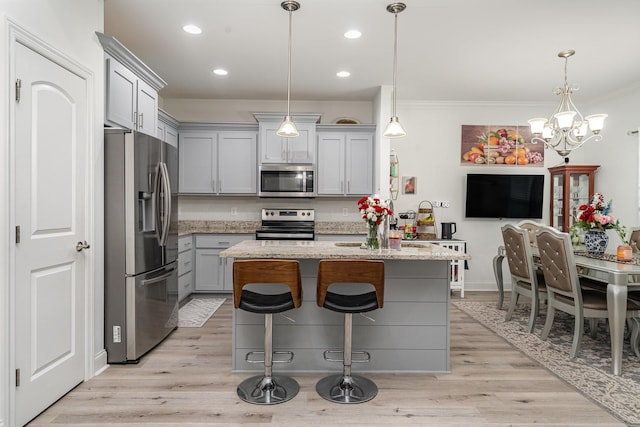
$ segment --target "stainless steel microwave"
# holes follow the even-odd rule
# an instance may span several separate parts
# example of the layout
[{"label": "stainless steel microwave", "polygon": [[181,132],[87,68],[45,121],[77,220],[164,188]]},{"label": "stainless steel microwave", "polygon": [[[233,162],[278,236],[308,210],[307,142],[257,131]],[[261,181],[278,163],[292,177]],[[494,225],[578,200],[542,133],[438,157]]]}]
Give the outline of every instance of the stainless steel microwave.
[{"label": "stainless steel microwave", "polygon": [[262,164],[259,169],[259,190],[258,195],[261,197],[316,197],[315,180],[315,167],[311,165],[277,164]]}]

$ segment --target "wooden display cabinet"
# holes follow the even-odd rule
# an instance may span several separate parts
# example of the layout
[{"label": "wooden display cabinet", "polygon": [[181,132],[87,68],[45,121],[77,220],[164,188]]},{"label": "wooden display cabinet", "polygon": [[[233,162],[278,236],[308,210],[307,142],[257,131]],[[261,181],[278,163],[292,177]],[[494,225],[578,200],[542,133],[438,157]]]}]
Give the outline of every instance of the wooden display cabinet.
[{"label": "wooden display cabinet", "polygon": [[588,204],[594,192],[594,179],[595,171],[600,167],[597,165],[563,165],[549,168],[551,185],[550,200],[550,225],[563,232],[568,232],[569,228],[575,221],[579,206],[583,204]]}]

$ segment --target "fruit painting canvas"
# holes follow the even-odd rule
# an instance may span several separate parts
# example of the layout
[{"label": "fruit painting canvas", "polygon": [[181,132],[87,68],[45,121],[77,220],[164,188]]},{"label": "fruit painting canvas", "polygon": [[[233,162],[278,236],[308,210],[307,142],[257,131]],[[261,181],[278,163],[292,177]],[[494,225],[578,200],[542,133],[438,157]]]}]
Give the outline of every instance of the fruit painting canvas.
[{"label": "fruit painting canvas", "polygon": [[462,125],[461,138],[461,165],[470,166],[530,167],[544,167],[544,145],[531,143],[531,132],[529,126],[513,126]]}]

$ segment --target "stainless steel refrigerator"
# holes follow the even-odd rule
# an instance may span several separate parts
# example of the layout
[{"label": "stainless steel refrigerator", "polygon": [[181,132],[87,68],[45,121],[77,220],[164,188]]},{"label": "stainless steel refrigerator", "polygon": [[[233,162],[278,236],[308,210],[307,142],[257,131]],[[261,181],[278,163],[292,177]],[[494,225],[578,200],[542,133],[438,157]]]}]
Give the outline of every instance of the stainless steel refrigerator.
[{"label": "stainless steel refrigerator", "polygon": [[177,149],[155,137],[124,129],[107,128],[104,133],[105,199],[105,341],[108,363],[133,363],[168,336],[177,326],[178,315],[177,244]]}]

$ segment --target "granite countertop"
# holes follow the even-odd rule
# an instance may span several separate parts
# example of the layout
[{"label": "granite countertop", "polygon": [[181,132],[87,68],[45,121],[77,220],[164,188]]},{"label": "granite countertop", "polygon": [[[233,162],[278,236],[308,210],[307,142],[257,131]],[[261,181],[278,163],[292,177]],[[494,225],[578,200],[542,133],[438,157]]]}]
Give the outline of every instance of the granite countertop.
[{"label": "granite countertop", "polygon": [[265,258],[280,259],[284,258],[305,259],[373,259],[396,260],[464,260],[471,259],[470,255],[460,252],[451,250],[441,246],[425,242],[419,243],[403,243],[401,250],[382,249],[378,250],[360,249],[360,243],[354,242],[314,241],[301,241],[247,240],[222,251],[219,257],[240,258]]},{"label": "granite countertop", "polygon": [[[225,233],[252,234],[261,226],[261,221],[228,221],[216,220],[212,221],[202,220],[180,220],[178,227],[178,235],[184,235],[202,233]],[[367,234],[367,229],[364,221],[352,222],[326,221],[327,222],[316,221],[315,226],[315,234]]]}]

